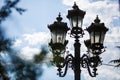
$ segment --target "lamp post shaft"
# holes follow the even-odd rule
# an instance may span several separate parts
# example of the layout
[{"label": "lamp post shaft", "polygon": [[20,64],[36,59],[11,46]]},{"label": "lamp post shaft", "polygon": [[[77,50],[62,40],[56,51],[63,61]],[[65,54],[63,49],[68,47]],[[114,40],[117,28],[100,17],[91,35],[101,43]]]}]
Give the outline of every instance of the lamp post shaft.
[{"label": "lamp post shaft", "polygon": [[79,42],[79,37],[76,36],[75,39],[76,39],[74,45],[75,54],[74,63],[74,72],[75,80],[80,80],[80,76],[81,72],[80,67],[80,50],[81,44]]}]

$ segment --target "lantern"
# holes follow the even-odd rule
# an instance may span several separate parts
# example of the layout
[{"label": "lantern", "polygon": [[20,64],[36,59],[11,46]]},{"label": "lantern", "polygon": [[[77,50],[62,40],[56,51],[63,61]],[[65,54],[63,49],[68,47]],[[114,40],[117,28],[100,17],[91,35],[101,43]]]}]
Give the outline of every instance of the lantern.
[{"label": "lantern", "polygon": [[74,32],[82,32],[80,31],[76,31],[76,29],[79,30],[83,29],[82,28],[83,19],[85,14],[85,12],[79,9],[77,5],[76,4],[75,2],[72,10],[68,10],[68,14],[67,17],[69,20],[74,34]]},{"label": "lantern", "polygon": [[54,24],[48,25],[48,27],[51,33],[51,40],[50,45],[52,49],[53,53],[55,53],[57,55],[61,54],[63,50],[64,52],[66,45],[68,41],[66,41],[66,34],[69,29],[67,26],[67,23],[61,22],[62,20],[62,18],[60,14],[59,15],[56,19],[58,20],[53,23]]},{"label": "lantern", "polygon": [[104,23],[100,23],[100,18],[99,20],[98,15],[94,21],[94,23],[93,23],[86,29],[89,33],[90,34],[91,48],[95,50],[99,49],[103,49],[104,47],[103,48],[103,43],[105,35],[108,30],[109,29],[105,27]]}]

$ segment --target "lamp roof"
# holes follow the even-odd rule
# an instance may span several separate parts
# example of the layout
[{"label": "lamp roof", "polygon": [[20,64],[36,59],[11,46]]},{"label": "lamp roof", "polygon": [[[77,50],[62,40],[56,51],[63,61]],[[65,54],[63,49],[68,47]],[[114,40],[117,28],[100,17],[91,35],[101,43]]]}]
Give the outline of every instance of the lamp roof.
[{"label": "lamp roof", "polygon": [[105,27],[104,23],[100,23],[100,18],[99,20],[98,14],[96,18],[94,21],[94,23],[93,23],[86,29],[88,32],[97,31],[102,31],[107,32],[108,30],[109,29]]},{"label": "lamp roof", "polygon": [[64,30],[66,33],[69,29],[67,25],[67,23],[63,22],[62,23],[62,18],[60,14],[60,12],[58,16],[56,19],[58,21],[56,21],[52,24],[48,25],[48,29],[49,27],[50,31],[57,30]]},{"label": "lamp roof", "polygon": [[76,2],[74,2],[74,4],[72,8],[74,8],[72,10],[68,10],[68,13],[67,18],[70,18],[74,16],[81,16],[79,17],[84,18],[84,16],[86,13],[86,12],[80,9],[79,8],[76,4]]}]

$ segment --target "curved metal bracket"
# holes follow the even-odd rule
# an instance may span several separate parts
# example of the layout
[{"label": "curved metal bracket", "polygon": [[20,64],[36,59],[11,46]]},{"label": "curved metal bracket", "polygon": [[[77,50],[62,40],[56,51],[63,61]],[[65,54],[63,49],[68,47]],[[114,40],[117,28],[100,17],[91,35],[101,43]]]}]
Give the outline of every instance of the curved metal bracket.
[{"label": "curved metal bracket", "polygon": [[[99,74],[96,73],[97,69],[96,67],[98,66],[94,66],[94,67],[90,65],[90,61],[89,57],[85,54],[81,57],[81,64],[83,68],[87,68],[88,71],[90,76],[93,77],[97,77],[95,76]],[[94,71],[91,71],[91,67],[93,70]]]},{"label": "curved metal bracket", "polygon": [[[60,77],[64,77],[66,75],[68,68],[70,62],[73,62],[73,58],[75,58],[70,54],[68,54],[65,59],[63,65],[59,66],[57,70],[58,70],[57,76],[58,74]],[[62,69],[62,68],[64,68],[64,73]]]},{"label": "curved metal bracket", "polygon": [[97,69],[95,66],[93,69],[93,73],[91,70],[89,65],[88,60],[85,60],[87,66],[87,70],[88,70],[90,76],[93,77],[97,77],[95,76],[99,74],[96,73]]}]

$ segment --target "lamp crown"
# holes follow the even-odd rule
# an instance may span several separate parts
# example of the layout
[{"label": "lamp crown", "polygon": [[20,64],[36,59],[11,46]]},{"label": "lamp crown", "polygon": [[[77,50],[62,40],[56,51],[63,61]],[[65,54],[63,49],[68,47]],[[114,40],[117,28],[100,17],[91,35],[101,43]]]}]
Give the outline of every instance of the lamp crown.
[{"label": "lamp crown", "polygon": [[74,4],[72,8],[78,10],[79,9],[77,5],[76,6],[76,2],[74,2]]},{"label": "lamp crown", "polygon": [[95,21],[94,19],[95,24],[96,23],[100,23],[100,20],[97,14]]},{"label": "lamp crown", "polygon": [[61,17],[61,13],[59,11],[59,14],[57,18],[55,19],[59,22],[61,22],[63,18]]}]

